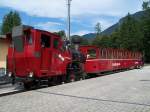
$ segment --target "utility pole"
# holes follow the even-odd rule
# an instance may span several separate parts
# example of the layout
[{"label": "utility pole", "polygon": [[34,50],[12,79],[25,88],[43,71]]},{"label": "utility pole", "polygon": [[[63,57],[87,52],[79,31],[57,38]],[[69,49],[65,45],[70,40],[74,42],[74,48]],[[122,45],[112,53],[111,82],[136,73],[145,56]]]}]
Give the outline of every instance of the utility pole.
[{"label": "utility pole", "polygon": [[68,11],[67,24],[67,40],[71,41],[70,40],[70,13],[71,1],[73,0],[67,0]]}]

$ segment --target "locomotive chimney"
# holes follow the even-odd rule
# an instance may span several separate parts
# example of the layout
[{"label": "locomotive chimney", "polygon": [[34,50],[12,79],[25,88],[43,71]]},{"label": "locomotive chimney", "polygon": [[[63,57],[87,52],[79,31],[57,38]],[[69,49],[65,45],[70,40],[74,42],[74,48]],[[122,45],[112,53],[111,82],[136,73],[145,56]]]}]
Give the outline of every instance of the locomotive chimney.
[{"label": "locomotive chimney", "polygon": [[76,51],[80,50],[79,49],[80,44],[82,40],[80,37],[74,37],[73,39],[72,37],[72,42],[74,45]]}]

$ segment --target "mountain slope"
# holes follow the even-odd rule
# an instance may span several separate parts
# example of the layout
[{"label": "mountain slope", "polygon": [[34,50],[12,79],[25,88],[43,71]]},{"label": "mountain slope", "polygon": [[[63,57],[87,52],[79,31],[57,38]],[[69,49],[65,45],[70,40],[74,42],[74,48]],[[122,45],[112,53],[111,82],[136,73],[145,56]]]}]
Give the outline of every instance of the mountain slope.
[{"label": "mountain slope", "polygon": [[[125,17],[124,17],[120,19],[119,22],[113,25],[102,32],[103,35],[109,35],[116,30],[119,26],[119,24],[120,24],[124,21]],[[136,12],[136,13],[131,15],[134,19],[139,20],[141,20],[144,15],[145,15],[144,11],[139,11],[141,12]]]},{"label": "mountain slope", "polygon": [[[121,18],[118,23],[115,24],[111,26],[102,32],[102,35],[109,35],[113,33],[111,32],[113,32],[119,27],[119,23],[120,25],[124,20],[126,16],[122,18]],[[139,11],[141,12],[135,12],[137,13],[130,15],[137,20],[141,20],[142,18],[145,14],[145,12],[143,11]],[[83,35],[84,38],[89,38],[87,39],[93,38],[97,35],[94,33],[91,33]]]}]

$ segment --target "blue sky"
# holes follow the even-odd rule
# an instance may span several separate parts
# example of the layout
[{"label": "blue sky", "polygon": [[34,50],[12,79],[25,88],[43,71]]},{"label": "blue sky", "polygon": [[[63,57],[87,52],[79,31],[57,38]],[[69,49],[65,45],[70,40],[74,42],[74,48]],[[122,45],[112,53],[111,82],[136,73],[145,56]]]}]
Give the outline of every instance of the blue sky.
[{"label": "blue sky", "polygon": [[[81,0],[72,0],[71,15],[71,34],[73,35],[77,34],[78,35],[83,35],[87,33],[94,32],[94,27],[97,22],[100,22],[102,26],[102,30],[106,29],[107,28],[117,22],[121,17],[125,16],[128,12],[131,13],[131,14],[141,10],[142,0]],[[36,28],[37,28],[53,32],[56,31],[62,30],[66,30],[66,23],[67,9],[66,4],[67,4],[66,0],[0,0],[0,22],[2,22],[3,16],[9,12],[10,10],[14,10],[18,11],[22,19],[23,24],[34,26]]]}]

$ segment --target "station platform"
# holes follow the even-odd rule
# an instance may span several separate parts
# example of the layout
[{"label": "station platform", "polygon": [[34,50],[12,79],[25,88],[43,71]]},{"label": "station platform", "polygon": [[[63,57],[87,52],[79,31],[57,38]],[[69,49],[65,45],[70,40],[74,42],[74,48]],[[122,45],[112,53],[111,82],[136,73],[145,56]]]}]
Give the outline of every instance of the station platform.
[{"label": "station platform", "polygon": [[7,96],[1,97],[0,98],[0,112],[150,112],[150,66],[147,66],[141,69],[137,69],[128,71],[104,76],[86,80],[70,83],[52,87],[35,90],[25,92]]}]

